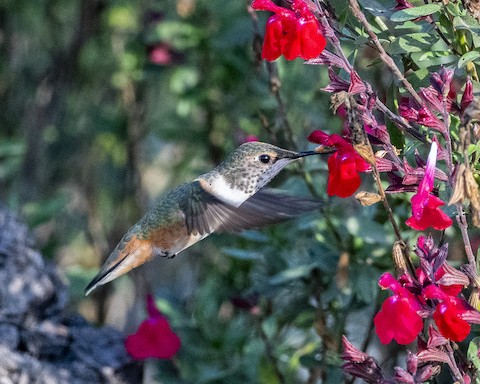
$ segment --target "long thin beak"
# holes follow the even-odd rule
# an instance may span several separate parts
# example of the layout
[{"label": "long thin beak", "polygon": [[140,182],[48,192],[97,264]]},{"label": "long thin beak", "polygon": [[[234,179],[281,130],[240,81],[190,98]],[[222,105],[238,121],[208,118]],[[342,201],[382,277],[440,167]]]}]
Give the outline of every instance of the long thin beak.
[{"label": "long thin beak", "polygon": [[300,152],[290,158],[295,159],[313,155],[326,154],[330,154],[336,151],[337,149],[333,147],[324,146],[320,146],[315,149],[315,151],[306,151]]}]

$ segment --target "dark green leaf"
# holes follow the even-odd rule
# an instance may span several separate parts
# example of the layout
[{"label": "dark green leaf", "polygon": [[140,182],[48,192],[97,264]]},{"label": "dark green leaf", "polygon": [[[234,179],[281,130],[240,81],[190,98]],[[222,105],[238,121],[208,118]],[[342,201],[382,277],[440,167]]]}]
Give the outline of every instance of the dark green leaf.
[{"label": "dark green leaf", "polygon": [[391,16],[390,20],[396,22],[402,22],[411,20],[415,19],[419,17],[427,16],[437,12],[442,9],[444,5],[440,3],[436,3],[430,4],[423,5],[416,7],[404,9],[396,12]]},{"label": "dark green leaf", "polygon": [[453,20],[453,28],[458,29],[467,30],[471,32],[473,34],[479,34],[480,32],[480,26],[478,21],[472,17],[471,16],[468,16],[464,17],[454,17]]},{"label": "dark green leaf", "polygon": [[468,63],[473,61],[480,57],[480,52],[478,51],[472,51],[465,53],[459,60],[457,65],[459,69],[460,68],[461,68],[468,64]]},{"label": "dark green leaf", "polygon": [[363,8],[374,16],[380,16],[389,17],[393,13],[392,10],[394,7],[394,2],[390,1],[381,1],[381,2],[373,0],[360,0],[359,2]]},{"label": "dark green leaf", "polygon": [[390,48],[390,52],[395,53],[404,53],[421,52],[425,52],[431,50],[433,45],[438,42],[439,38],[436,34],[426,33],[420,32],[422,33],[413,33],[401,36],[400,36],[391,44]]}]

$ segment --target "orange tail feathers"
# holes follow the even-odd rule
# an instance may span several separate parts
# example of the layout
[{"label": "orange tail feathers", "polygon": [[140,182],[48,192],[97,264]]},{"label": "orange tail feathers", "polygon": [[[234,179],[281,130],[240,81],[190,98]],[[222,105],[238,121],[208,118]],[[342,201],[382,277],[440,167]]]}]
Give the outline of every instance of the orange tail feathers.
[{"label": "orange tail feathers", "polygon": [[152,259],[154,255],[153,248],[150,242],[147,240],[138,239],[137,235],[129,236],[126,235],[120,242],[115,249],[110,255],[102,267],[100,271],[88,285],[85,290],[85,295],[87,295],[99,286],[107,283]]}]

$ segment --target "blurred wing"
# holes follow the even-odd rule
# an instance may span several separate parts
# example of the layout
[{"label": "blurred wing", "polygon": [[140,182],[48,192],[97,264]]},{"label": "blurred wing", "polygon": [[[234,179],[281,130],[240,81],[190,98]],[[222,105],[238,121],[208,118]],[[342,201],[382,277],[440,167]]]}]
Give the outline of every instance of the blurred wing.
[{"label": "blurred wing", "polygon": [[242,230],[258,228],[272,224],[295,218],[303,214],[314,211],[320,208],[322,204],[317,200],[296,197],[269,189],[262,189],[247,200],[237,208],[233,209],[228,219],[219,227],[217,231],[237,232]]},{"label": "blurred wing", "polygon": [[214,231],[223,232],[236,232],[248,229],[259,228],[271,224],[294,218],[317,209],[321,206],[320,202],[311,199],[295,197],[271,190],[265,189],[259,191],[238,207],[231,206],[219,200],[204,190],[199,183],[195,183],[190,198],[185,200],[182,209],[185,214],[188,234],[199,235],[209,234]]}]

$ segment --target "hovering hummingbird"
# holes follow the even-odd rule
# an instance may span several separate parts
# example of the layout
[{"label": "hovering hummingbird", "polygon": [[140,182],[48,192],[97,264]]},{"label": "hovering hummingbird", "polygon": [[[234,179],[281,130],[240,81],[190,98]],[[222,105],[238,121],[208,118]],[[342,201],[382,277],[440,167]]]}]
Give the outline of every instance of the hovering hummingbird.
[{"label": "hovering hummingbird", "polygon": [[262,142],[249,142],[241,145],[228,156],[226,160],[211,171],[198,177],[192,181],[179,186],[165,195],[147,212],[145,216],[126,233],[106,261],[97,275],[86,287],[86,295],[99,286],[111,281],[157,256],[170,258],[214,232],[233,232],[260,227],[294,217],[319,207],[319,202],[309,199],[295,197],[262,188],[287,165],[299,158],[321,153],[329,153],[335,150],[327,147],[306,152],[293,152]]}]

